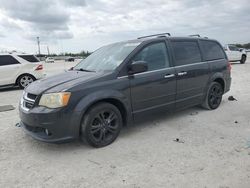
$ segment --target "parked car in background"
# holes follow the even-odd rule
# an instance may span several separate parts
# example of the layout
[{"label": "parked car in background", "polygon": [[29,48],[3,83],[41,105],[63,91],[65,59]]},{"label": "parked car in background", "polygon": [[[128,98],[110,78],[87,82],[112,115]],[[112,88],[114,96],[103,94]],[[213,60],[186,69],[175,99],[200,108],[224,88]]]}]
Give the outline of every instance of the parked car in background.
[{"label": "parked car in background", "polygon": [[20,54],[11,54],[5,53],[7,54],[0,54],[0,87],[12,86],[17,85],[21,88],[25,88],[26,87],[31,83],[38,79],[40,79],[44,77],[43,68],[43,64],[34,55]]},{"label": "parked car in background", "polygon": [[224,49],[228,57],[229,61],[233,62],[236,61],[240,61],[240,63],[244,64],[246,62],[247,56],[247,52],[242,48],[238,48],[237,46],[230,44],[224,46]]},{"label": "parked car in background", "polygon": [[45,60],[46,63],[54,63],[55,61],[53,57],[47,57]]},{"label": "parked car in background", "polygon": [[65,61],[70,62],[74,62],[75,60],[75,58],[73,57],[69,57],[65,59]]},{"label": "parked car in background", "polygon": [[129,125],[138,118],[143,118],[153,112],[178,110],[201,104],[206,109],[213,110],[219,107],[223,94],[229,91],[231,83],[231,66],[221,45],[215,40],[203,38],[185,37],[172,37],[160,34],[154,37],[148,36],[139,38],[135,40],[121,42],[108,45],[98,49],[78,64],[70,71],[34,83],[25,89],[19,107],[21,127],[30,135],[36,139],[47,142],[62,142],[78,138],[82,139],[95,147],[102,147],[111,144],[119,135],[122,126]]}]

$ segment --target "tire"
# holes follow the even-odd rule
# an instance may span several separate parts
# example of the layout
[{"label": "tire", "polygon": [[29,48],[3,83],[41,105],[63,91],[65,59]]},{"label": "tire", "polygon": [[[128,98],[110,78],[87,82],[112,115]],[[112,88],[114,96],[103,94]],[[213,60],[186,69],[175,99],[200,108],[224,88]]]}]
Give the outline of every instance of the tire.
[{"label": "tire", "polygon": [[26,74],[24,75],[22,75],[18,78],[17,83],[21,89],[23,89],[33,82],[35,81],[35,79],[32,75]]},{"label": "tire", "polygon": [[223,93],[223,89],[221,84],[217,82],[212,82],[209,87],[207,93],[206,97],[202,105],[203,108],[204,106],[204,108],[209,110],[213,110],[219,107],[220,104],[222,100]]},{"label": "tire", "polygon": [[99,103],[90,108],[84,116],[83,120],[81,124],[81,140],[85,141],[90,145],[97,148],[103,147],[108,145],[112,143],[118,136],[120,132],[123,123],[121,114],[119,110],[113,105],[109,103]]},{"label": "tire", "polygon": [[240,62],[242,64],[244,64],[246,60],[246,55],[242,55]]}]

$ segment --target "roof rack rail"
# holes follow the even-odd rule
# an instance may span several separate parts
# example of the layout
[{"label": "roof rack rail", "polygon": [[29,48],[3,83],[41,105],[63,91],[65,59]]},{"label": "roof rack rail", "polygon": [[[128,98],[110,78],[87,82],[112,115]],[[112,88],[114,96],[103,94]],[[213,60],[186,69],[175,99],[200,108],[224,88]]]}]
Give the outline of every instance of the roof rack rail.
[{"label": "roof rack rail", "polygon": [[202,37],[198,34],[194,34],[192,35],[188,35],[191,37]]},{"label": "roof rack rail", "polygon": [[171,34],[169,33],[161,33],[159,34],[149,35],[136,38],[139,39],[146,38],[158,36],[159,37],[165,37],[166,35],[171,36]]}]

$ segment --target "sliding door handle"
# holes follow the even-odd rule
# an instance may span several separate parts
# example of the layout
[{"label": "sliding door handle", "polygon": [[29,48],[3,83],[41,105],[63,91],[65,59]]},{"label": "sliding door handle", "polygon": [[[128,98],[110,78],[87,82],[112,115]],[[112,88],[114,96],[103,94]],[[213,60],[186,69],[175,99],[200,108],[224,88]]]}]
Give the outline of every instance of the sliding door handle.
[{"label": "sliding door handle", "polygon": [[176,75],[181,76],[186,75],[188,73],[186,72],[180,72]]},{"label": "sliding door handle", "polygon": [[175,74],[168,74],[163,77],[165,78],[170,78],[175,77]]}]

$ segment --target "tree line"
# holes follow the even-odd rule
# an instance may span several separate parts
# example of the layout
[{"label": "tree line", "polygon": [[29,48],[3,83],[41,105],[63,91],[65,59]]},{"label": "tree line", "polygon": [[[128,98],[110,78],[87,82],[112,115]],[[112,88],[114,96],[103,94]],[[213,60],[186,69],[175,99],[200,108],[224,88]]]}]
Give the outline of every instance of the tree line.
[{"label": "tree line", "polygon": [[247,44],[234,44],[238,47],[241,48],[250,49],[250,43],[245,43]]},{"label": "tree line", "polygon": [[81,57],[85,58],[91,54],[92,53],[88,51],[84,51],[84,50],[78,53],[74,53],[68,52],[58,54],[54,53],[46,54],[37,54],[37,57],[46,57],[44,56],[49,57],[63,56],[74,57]]}]

